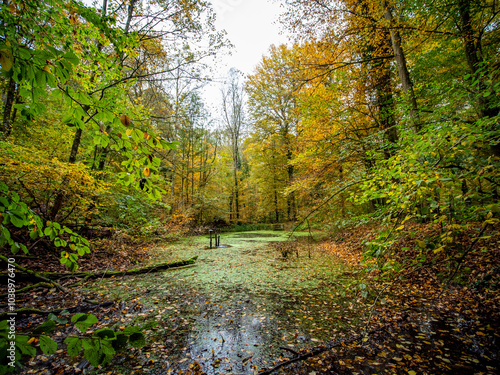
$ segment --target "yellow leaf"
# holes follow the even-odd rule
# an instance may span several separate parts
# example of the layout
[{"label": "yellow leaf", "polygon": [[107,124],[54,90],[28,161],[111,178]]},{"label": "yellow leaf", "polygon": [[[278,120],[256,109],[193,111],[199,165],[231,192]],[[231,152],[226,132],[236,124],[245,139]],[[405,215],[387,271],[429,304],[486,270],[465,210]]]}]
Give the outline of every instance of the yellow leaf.
[{"label": "yellow leaf", "polygon": [[133,131],[133,129],[127,129],[126,131],[126,135],[128,136],[132,136],[131,135]]},{"label": "yellow leaf", "polygon": [[145,167],[143,172],[145,176],[145,177],[149,177],[151,173],[151,172],[149,167]]},{"label": "yellow leaf", "polygon": [[425,248],[426,246],[426,245],[425,241],[417,240],[415,241],[417,245],[421,248]]},{"label": "yellow leaf", "polygon": [[442,246],[434,250],[434,253],[437,253],[442,251],[443,249],[444,251],[444,246]]},{"label": "yellow leaf", "polygon": [[0,52],[0,65],[1,63],[3,69],[7,71],[8,71],[12,68],[13,62],[13,57],[11,51],[7,49],[1,49]]}]

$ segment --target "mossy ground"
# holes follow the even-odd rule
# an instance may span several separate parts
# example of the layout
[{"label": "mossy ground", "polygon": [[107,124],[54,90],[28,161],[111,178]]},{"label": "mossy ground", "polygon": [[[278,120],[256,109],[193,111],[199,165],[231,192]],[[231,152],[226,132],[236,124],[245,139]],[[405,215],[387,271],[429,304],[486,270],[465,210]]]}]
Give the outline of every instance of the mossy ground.
[{"label": "mossy ground", "polygon": [[[186,268],[94,283],[92,288],[132,306],[128,315],[131,321],[140,324],[153,319],[159,322],[155,331],[151,333],[149,346],[143,349],[143,355],[132,359],[124,357],[119,371],[132,372],[134,366],[138,372],[165,373],[186,369],[194,364],[208,374],[226,373],[251,374],[262,367],[291,354],[279,348],[285,346],[295,350],[316,345],[320,342],[335,339],[340,334],[347,332],[366,316],[365,304],[350,292],[358,275],[341,260],[319,250],[314,241],[307,241],[308,233],[294,233],[295,237],[304,237],[297,244],[298,255],[294,252],[286,259],[270,245],[277,242],[290,240],[288,232],[257,231],[223,234],[221,240],[223,247],[210,249],[208,236],[192,237],[173,244],[163,245],[153,248],[155,263],[199,256],[195,266]],[[325,234],[314,232],[313,236],[316,241]]]}]

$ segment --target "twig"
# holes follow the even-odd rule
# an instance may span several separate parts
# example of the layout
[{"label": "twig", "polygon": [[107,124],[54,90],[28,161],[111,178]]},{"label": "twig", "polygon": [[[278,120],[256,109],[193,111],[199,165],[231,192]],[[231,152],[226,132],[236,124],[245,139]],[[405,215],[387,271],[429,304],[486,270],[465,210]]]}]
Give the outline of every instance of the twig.
[{"label": "twig", "polygon": [[300,353],[290,348],[286,347],[279,347],[279,348],[290,352],[296,355],[296,356],[300,356]]},{"label": "twig", "polygon": [[449,285],[453,279],[460,268],[463,261],[468,254],[474,247],[480,239],[489,225],[489,224],[486,223],[483,227],[480,232],[476,238],[470,245],[463,254],[457,262],[457,265],[452,275],[449,277],[448,284]]}]

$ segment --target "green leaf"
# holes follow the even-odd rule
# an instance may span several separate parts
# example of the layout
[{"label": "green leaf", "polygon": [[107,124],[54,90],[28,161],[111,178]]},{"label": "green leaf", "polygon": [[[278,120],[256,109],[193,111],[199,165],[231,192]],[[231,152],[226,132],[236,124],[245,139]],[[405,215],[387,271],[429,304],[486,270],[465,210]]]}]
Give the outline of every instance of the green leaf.
[{"label": "green leaf", "polygon": [[133,129],[133,131],[131,135],[133,140],[138,143],[141,141],[143,137],[143,133],[138,129]]},{"label": "green leaf", "polygon": [[113,356],[116,352],[112,345],[112,341],[106,340],[102,340],[101,343],[101,350],[103,353],[104,354],[108,356]]},{"label": "green leaf", "polygon": [[153,166],[158,167],[161,165],[161,159],[157,158],[158,157],[153,157],[152,164]]},{"label": "green leaf", "polygon": [[7,208],[9,206],[9,202],[6,197],[2,196],[0,196],[0,203],[2,206]]},{"label": "green leaf", "polygon": [[110,341],[105,340],[101,342],[101,357],[100,359],[101,365],[106,365],[110,363],[115,353],[116,353]]},{"label": "green leaf", "polygon": [[24,219],[15,214],[11,214],[9,217],[11,223],[18,228],[21,228],[29,223]]},{"label": "green leaf", "polygon": [[56,325],[55,321],[53,320],[47,320],[34,329],[33,332],[34,334],[49,333],[53,331]]},{"label": "green leaf", "polygon": [[40,347],[43,353],[48,355],[53,354],[57,351],[57,343],[49,337],[43,335],[39,337],[40,343]]},{"label": "green leaf", "polygon": [[85,338],[82,341],[82,346],[84,350],[86,350],[90,349],[95,348],[98,341],[97,339]]},{"label": "green leaf", "polygon": [[122,333],[118,333],[117,335],[116,333],[116,340],[112,341],[112,345],[113,347],[116,351],[120,351],[126,348],[128,341],[128,336]]},{"label": "green leaf", "polygon": [[131,347],[140,348],[146,345],[144,333],[140,332],[139,333],[135,333],[130,336],[129,339],[130,345],[133,346]]},{"label": "green leaf", "polygon": [[101,363],[100,358],[101,356],[99,351],[98,348],[94,347],[88,347],[90,348],[84,350],[84,357],[89,361],[92,366],[96,367],[100,365]]},{"label": "green leaf", "polygon": [[65,324],[69,321],[65,318],[58,318],[55,314],[51,313],[48,315],[48,319],[49,319],[56,322],[60,324]]},{"label": "green leaf", "polygon": [[156,321],[151,321],[149,322],[143,326],[142,325],[142,330],[145,331],[150,330],[154,328],[158,325],[158,322]]},{"label": "green leaf", "polygon": [[70,62],[70,63],[74,65],[78,65],[80,61],[79,59],[72,50],[70,50],[63,55],[63,58]]},{"label": "green leaf", "polygon": [[25,335],[17,335],[16,333],[15,343],[16,341],[16,346],[22,354],[28,355],[31,357],[35,357],[36,355],[36,348],[29,344],[28,345],[29,337]]},{"label": "green leaf", "polygon": [[123,331],[124,334],[128,336],[130,336],[133,334],[137,333],[141,333],[142,332],[142,328],[139,326],[127,326],[129,327],[125,327],[125,328]]},{"label": "green leaf", "polygon": [[85,247],[83,247],[79,246],[77,250],[77,251],[79,255],[80,256],[84,256],[86,252],[86,251]]},{"label": "green leaf", "polygon": [[79,314],[75,314],[71,319],[71,320],[75,325],[82,333],[86,332],[89,327],[96,323],[98,323],[98,320],[96,316],[92,314],[88,314],[80,313]]},{"label": "green leaf", "polygon": [[16,242],[12,242],[11,247],[11,251],[13,255],[14,253],[14,255],[18,253],[20,249],[20,245]]},{"label": "green leaf", "polygon": [[64,341],[67,346],[67,351],[69,356],[72,357],[78,356],[81,350],[82,346],[82,341],[79,337],[75,336],[68,336]]},{"label": "green leaf", "polygon": [[94,336],[101,337],[99,338],[110,340],[114,340],[116,339],[116,335],[114,331],[112,329],[104,328],[102,329],[97,330],[94,332]]}]

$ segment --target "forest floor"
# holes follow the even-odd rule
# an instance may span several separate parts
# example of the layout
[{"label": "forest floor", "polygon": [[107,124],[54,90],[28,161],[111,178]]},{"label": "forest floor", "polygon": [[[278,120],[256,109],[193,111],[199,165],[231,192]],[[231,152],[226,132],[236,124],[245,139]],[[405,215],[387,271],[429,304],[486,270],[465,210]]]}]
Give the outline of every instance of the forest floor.
[{"label": "forest floor", "polygon": [[[141,349],[131,349],[116,356],[111,365],[103,369],[94,369],[82,358],[69,359],[62,350],[51,356],[38,355],[27,363],[25,373],[42,374],[103,373],[108,374],[259,374],[276,367],[275,374],[496,374],[500,372],[499,299],[497,287],[490,283],[479,292],[468,284],[451,286],[438,280],[435,269],[425,267],[391,280],[385,280],[376,272],[368,272],[365,265],[361,265],[361,244],[374,238],[375,228],[363,227],[338,235],[335,240],[321,238],[325,235],[316,231],[311,242],[308,233],[300,233],[298,242],[288,241],[288,232],[261,231],[222,234],[221,247],[209,250],[207,236],[192,237],[176,243],[151,245],[114,242],[114,249],[105,251],[107,241],[95,242],[93,258],[84,261],[86,270],[105,269],[124,269],[136,265],[199,257],[194,266],[141,275],[90,281],[65,297],[56,289],[30,293],[19,299],[17,307],[35,307],[47,310],[78,305],[90,300],[114,301],[114,305],[92,311],[100,320],[99,327],[121,327],[153,321],[159,322],[155,328],[147,332],[147,345]],[[489,269],[498,269],[499,237],[489,239],[492,252],[475,254],[469,265],[477,273],[489,261]],[[32,316],[21,321],[20,330],[40,323],[43,319]],[[38,266],[44,270],[58,270],[57,262],[51,267],[47,258]],[[60,326],[56,334],[62,340],[72,327]]]}]

